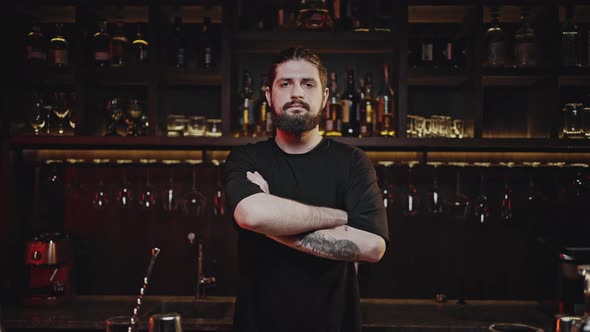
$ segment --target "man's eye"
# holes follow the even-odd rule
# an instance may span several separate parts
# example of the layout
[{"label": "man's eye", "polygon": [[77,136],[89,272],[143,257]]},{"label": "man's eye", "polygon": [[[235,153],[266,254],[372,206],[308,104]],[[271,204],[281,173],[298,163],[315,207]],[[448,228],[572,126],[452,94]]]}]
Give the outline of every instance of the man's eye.
[{"label": "man's eye", "polygon": [[280,86],[282,87],[286,87],[290,84],[288,82],[284,82],[279,84],[281,85]]},{"label": "man's eye", "polygon": [[311,88],[315,86],[314,85],[313,83],[305,83],[305,85],[304,83],[305,87]]}]

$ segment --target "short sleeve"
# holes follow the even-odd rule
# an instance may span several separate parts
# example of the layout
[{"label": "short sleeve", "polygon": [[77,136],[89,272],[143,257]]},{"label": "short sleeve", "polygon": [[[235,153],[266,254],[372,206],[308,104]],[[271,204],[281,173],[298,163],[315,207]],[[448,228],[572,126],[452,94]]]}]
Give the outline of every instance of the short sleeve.
[{"label": "short sleeve", "polygon": [[379,235],[388,242],[389,238],[387,216],[378,184],[376,172],[372,163],[365,153],[359,149],[355,149],[353,158],[350,169],[350,173],[346,196],[346,207],[349,217],[348,224],[352,227],[356,228]]},{"label": "short sleeve", "polygon": [[261,188],[247,179],[246,174],[249,171],[256,171],[255,163],[256,157],[254,149],[252,145],[233,148],[226,160],[224,172],[224,186],[228,204],[232,215],[239,202],[243,199],[254,194],[263,192]]}]

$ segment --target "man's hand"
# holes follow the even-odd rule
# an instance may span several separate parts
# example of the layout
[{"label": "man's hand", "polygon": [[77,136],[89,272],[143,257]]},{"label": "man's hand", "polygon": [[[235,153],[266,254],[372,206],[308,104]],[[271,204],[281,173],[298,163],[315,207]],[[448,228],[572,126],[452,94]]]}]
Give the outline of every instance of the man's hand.
[{"label": "man's hand", "polygon": [[262,189],[264,193],[269,194],[270,194],[268,184],[264,178],[256,171],[254,172],[249,172],[248,170],[247,175],[247,179],[256,184]]}]

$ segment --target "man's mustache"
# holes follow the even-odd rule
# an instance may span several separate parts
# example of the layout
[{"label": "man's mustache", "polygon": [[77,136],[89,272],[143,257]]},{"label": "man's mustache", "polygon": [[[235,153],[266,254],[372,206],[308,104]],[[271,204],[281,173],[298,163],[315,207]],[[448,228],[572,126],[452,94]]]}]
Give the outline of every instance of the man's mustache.
[{"label": "man's mustache", "polygon": [[308,111],[310,111],[310,105],[303,101],[297,100],[293,100],[288,102],[283,105],[283,110],[284,110],[291,107],[296,106],[306,109]]}]

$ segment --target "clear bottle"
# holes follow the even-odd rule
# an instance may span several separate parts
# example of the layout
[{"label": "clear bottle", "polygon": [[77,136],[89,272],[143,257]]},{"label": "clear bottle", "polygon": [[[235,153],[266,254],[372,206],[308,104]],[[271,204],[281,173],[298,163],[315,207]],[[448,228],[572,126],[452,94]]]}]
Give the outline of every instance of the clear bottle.
[{"label": "clear bottle", "polygon": [[47,62],[47,41],[41,30],[38,20],[35,20],[31,27],[31,31],[27,34],[25,48],[26,56],[28,63],[33,64],[41,64]]},{"label": "clear bottle", "polygon": [[382,89],[377,98],[377,122],[380,136],[388,137],[392,137],[396,135],[396,119],[395,96],[394,90],[391,86],[390,81],[389,64],[383,64],[384,83]]},{"label": "clear bottle", "polygon": [[65,37],[63,33],[63,24],[59,23],[56,26],[56,30],[54,35],[50,40],[49,50],[49,54],[50,64],[59,67],[67,66],[69,63],[69,46],[68,41]]},{"label": "clear bottle", "polygon": [[149,43],[145,37],[142,33],[141,25],[139,22],[137,25],[137,32],[133,41],[132,40],[132,45],[134,61],[138,63],[149,63]]},{"label": "clear bottle", "polygon": [[174,20],[173,28],[172,33],[170,38],[169,57],[169,65],[179,68],[185,67],[186,63],[186,42],[184,33],[183,29],[182,18],[177,15]]},{"label": "clear bottle", "polygon": [[506,63],[506,40],[504,31],[501,27],[499,23],[499,15],[498,10],[495,6],[491,8],[492,14],[491,12],[492,19],[490,27],[489,27],[486,32],[487,58],[485,62],[486,66],[497,67],[503,67]]},{"label": "clear bottle", "polygon": [[358,137],[360,128],[359,124],[357,120],[357,114],[358,110],[359,98],[358,94],[355,89],[354,76],[354,70],[349,69],[347,75],[347,87],[342,96],[342,135],[349,137]]},{"label": "clear bottle", "polygon": [[112,38],[112,66],[123,66],[127,64],[127,51],[129,44],[129,39],[125,36],[124,27],[124,23],[122,19],[118,19],[116,26],[116,31]]},{"label": "clear bottle", "polygon": [[518,67],[528,67],[536,65],[535,47],[536,35],[534,29],[530,26],[528,18],[528,11],[524,7],[521,12],[521,18],[520,23],[514,35],[515,45],[515,65]]},{"label": "clear bottle", "polygon": [[296,22],[297,30],[314,31],[329,31],[333,29],[333,20],[327,5],[326,0],[301,0]]},{"label": "clear bottle", "polygon": [[565,67],[577,67],[581,66],[580,45],[580,39],[578,27],[576,25],[573,18],[573,6],[570,2],[567,6],[566,18],[561,28],[561,64]]},{"label": "clear bottle", "polygon": [[211,35],[211,17],[204,17],[203,25],[202,26],[200,36],[200,61],[200,67],[206,69],[214,67],[215,63],[213,42],[213,38]]},{"label": "clear bottle", "polygon": [[112,58],[112,50],[111,37],[108,33],[107,24],[107,20],[101,20],[98,25],[98,29],[96,33],[92,36],[93,43],[94,63],[99,67],[105,67],[110,66]]},{"label": "clear bottle", "polygon": [[342,136],[342,123],[341,119],[342,109],[342,101],[339,96],[338,91],[337,77],[335,72],[331,72],[330,77],[330,98],[328,102],[326,113],[324,121],[323,127],[325,131],[325,136]]}]

